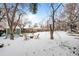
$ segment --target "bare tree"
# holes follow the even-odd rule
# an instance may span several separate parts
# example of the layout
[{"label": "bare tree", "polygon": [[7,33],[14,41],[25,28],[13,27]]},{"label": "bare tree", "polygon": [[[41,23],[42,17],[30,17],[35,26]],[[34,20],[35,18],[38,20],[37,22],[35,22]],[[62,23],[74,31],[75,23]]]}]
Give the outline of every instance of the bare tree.
[{"label": "bare tree", "polygon": [[[52,8],[52,14],[51,14],[51,17],[52,17],[52,25],[50,25],[50,38],[53,39],[53,33],[54,33],[55,12],[55,14],[59,7],[62,5],[61,3],[58,5],[56,7],[54,3],[51,4],[51,8]],[[52,25],[53,25],[53,26]],[[53,28],[52,28],[53,27]]]},{"label": "bare tree", "polygon": [[64,9],[64,13],[62,14],[65,14],[66,19],[67,17],[68,22],[71,32],[75,31],[76,29],[76,23],[78,16],[78,4],[74,3],[69,3],[65,4]]},{"label": "bare tree", "polygon": [[[20,13],[18,12],[21,5],[25,6],[24,5],[26,6],[26,4],[22,4],[16,3],[12,4],[14,3],[8,4],[4,3],[3,6],[4,4],[5,13],[7,18],[9,29],[10,27],[10,39],[14,40],[14,32],[16,28],[16,26],[17,26],[22,14],[23,13]],[[34,4],[27,4],[31,6],[29,7],[33,7],[29,9],[32,11],[35,15],[37,8],[37,4],[33,3]],[[20,5],[20,6],[19,7],[19,5]],[[31,10],[31,9],[32,9],[33,10]]]},{"label": "bare tree", "polygon": [[[12,7],[10,7],[5,3],[4,2],[4,6],[7,19],[9,28],[10,28],[10,39],[14,40],[14,32],[16,28],[16,26],[17,26],[19,21],[22,14],[21,13],[17,16],[17,12],[18,6],[20,4],[17,3],[13,5],[14,4],[9,5]],[[16,16],[18,17],[16,20]]]},{"label": "bare tree", "polygon": [[4,18],[5,20],[5,14],[3,6],[3,4],[0,4],[0,20],[1,22]]}]

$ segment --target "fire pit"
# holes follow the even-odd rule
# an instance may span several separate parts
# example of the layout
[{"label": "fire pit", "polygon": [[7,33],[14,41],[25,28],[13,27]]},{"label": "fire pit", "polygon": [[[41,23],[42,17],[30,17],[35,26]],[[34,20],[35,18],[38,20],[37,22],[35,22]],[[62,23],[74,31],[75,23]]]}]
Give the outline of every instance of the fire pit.
[{"label": "fire pit", "polygon": [[4,45],[5,44],[0,43],[0,47],[1,49]]},{"label": "fire pit", "polygon": [[30,36],[30,38],[33,38],[33,36]]}]

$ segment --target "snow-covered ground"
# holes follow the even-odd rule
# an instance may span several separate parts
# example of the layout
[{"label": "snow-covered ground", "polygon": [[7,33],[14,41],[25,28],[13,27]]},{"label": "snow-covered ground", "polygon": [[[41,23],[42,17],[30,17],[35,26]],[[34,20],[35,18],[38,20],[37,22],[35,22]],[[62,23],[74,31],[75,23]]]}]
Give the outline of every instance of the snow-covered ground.
[{"label": "snow-covered ground", "polygon": [[79,55],[79,35],[73,36],[73,35],[66,32],[60,31],[55,31],[54,34],[54,38],[52,41],[50,38],[50,33],[48,32],[39,32],[34,34],[38,34],[39,33],[40,34],[39,39],[32,39],[24,40],[24,38],[22,37],[15,37],[15,40],[11,40],[8,38],[9,39],[4,39],[4,37],[0,37],[0,42],[4,43],[4,47],[2,48],[0,48],[0,57],[1,55],[4,56],[38,56],[36,55],[41,56],[70,56],[74,55],[72,56]]}]

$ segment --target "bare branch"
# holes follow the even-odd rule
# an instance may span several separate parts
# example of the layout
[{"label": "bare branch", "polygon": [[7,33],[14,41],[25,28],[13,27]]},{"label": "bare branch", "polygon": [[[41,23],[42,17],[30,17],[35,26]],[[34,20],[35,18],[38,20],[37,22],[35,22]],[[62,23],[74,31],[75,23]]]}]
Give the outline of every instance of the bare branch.
[{"label": "bare branch", "polygon": [[4,7],[6,11],[5,13],[7,14],[8,25],[11,26],[11,23],[9,22],[11,22],[9,17],[7,7],[6,3],[4,3]]},{"label": "bare branch", "polygon": [[52,2],[51,6],[54,11],[54,4]]},{"label": "bare branch", "polygon": [[12,19],[11,24],[12,25],[14,24],[12,22],[14,22],[14,20],[16,12],[18,5],[18,3],[16,3],[13,13]]},{"label": "bare branch", "polygon": [[14,27],[14,30],[12,31],[15,31],[16,27],[17,26],[19,21],[22,14],[23,13],[19,14],[18,21],[17,19],[16,23]]},{"label": "bare branch", "polygon": [[62,4],[61,2],[54,11],[55,13],[58,9]]}]

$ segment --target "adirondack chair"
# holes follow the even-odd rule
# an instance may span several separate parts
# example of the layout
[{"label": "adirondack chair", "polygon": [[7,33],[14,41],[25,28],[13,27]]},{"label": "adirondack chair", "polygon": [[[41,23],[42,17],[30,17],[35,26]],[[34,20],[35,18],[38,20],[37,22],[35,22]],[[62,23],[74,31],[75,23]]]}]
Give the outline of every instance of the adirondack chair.
[{"label": "adirondack chair", "polygon": [[27,38],[27,34],[25,33],[22,35],[24,36],[24,40],[25,40],[29,39]]},{"label": "adirondack chair", "polygon": [[35,39],[39,39],[39,35],[41,34],[34,35],[35,37]]}]

